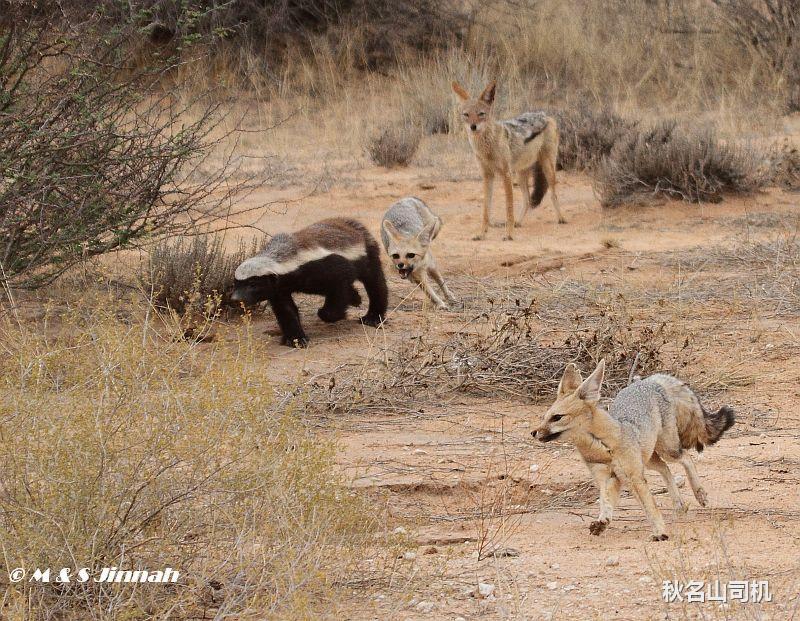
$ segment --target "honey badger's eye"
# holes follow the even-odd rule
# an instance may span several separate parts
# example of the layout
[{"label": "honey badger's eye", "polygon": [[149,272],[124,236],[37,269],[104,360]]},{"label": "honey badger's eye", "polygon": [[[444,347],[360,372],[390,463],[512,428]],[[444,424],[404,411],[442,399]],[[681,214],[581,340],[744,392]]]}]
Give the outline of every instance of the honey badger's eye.
[{"label": "honey badger's eye", "polygon": [[399,259],[400,257],[400,255],[396,253],[394,254],[392,254],[391,257],[393,259]]},{"label": "honey badger's eye", "polygon": [[411,259],[415,257],[416,256],[415,253],[407,253],[406,256],[409,259]]},{"label": "honey badger's eye", "polygon": [[563,417],[563,415],[555,415],[550,419],[551,421],[552,422],[556,422],[562,419]]}]

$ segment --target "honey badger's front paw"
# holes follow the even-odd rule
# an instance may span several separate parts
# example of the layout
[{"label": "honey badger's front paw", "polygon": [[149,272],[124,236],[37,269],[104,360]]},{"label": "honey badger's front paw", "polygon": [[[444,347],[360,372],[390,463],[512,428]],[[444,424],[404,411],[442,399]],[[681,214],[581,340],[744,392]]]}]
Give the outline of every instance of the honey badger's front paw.
[{"label": "honey badger's front paw", "polygon": [[383,321],[382,317],[380,315],[366,314],[361,319],[361,323],[368,326],[375,327],[379,327]]},{"label": "honey badger's front paw", "polygon": [[590,534],[597,536],[601,534],[606,528],[610,521],[606,519],[599,519],[594,521],[590,524],[589,529]]},{"label": "honey badger's front paw", "polygon": [[308,347],[309,339],[304,335],[300,336],[291,338],[287,337],[283,337],[281,340],[281,344],[288,347],[297,348],[304,348]]}]

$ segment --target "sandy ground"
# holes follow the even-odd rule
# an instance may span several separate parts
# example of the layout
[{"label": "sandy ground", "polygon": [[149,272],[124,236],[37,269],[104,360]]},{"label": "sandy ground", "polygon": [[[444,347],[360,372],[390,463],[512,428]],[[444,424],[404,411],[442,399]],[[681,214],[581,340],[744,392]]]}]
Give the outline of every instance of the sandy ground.
[{"label": "sandy ground", "polygon": [[[597,511],[597,493],[575,451],[567,445],[533,443],[529,433],[546,409],[547,401],[470,396],[456,392],[445,402],[433,400],[417,414],[380,414],[369,420],[333,419],[320,431],[340,442],[339,464],[353,486],[371,497],[388,533],[396,545],[389,554],[379,546],[343,585],[351,605],[333,616],[351,619],[787,619],[800,617],[800,496],[799,492],[800,312],[797,290],[779,292],[784,275],[765,265],[709,260],[717,250],[798,233],[798,195],[772,190],[751,198],[701,206],[670,203],[644,208],[601,210],[587,176],[559,172],[559,194],[568,224],[557,225],[547,197],[510,242],[502,242],[503,229],[491,228],[487,241],[472,242],[480,218],[480,179],[465,147],[437,168],[435,144],[417,165],[397,172],[327,160],[339,183],[266,188],[248,197],[251,205],[291,199],[264,212],[257,224],[272,233],[297,228],[333,214],[358,218],[377,234],[380,217],[392,202],[406,195],[418,195],[443,217],[445,225],[433,248],[459,300],[473,300],[492,287],[514,286],[530,299],[563,294],[565,308],[581,311],[581,300],[568,300],[575,283],[592,290],[627,296],[639,320],[664,321],[693,339],[695,356],[685,379],[709,386],[704,396],[712,406],[730,402],[740,421],[723,439],[696,460],[712,500],[710,508],[699,508],[686,485],[681,492],[692,508],[687,516],[676,516],[657,476],[647,475],[668,523],[669,542],[652,543],[643,511],[626,492],[613,523],[601,537],[590,536],[587,526]],[[316,299],[301,301],[304,323],[313,344],[304,351],[278,346],[274,319],[267,312],[255,324],[273,343],[267,372],[290,381],[368,356],[377,349],[423,334],[433,338],[456,331],[470,312],[470,302],[450,312],[433,311],[409,284],[388,273],[392,311],[383,331],[362,328],[353,309],[348,320],[329,326],[315,318]],[[664,602],[663,580],[691,581],[768,580],[773,602],[760,604]],[[497,189],[494,221],[500,223],[502,192]],[[476,592],[478,583],[490,584],[488,598]]]}]

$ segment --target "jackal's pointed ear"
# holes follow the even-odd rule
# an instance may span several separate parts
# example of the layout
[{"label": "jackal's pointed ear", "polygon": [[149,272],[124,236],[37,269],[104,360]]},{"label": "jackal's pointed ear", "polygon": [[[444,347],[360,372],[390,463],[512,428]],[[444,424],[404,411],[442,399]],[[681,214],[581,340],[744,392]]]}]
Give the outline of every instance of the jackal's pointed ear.
[{"label": "jackal's pointed ear", "polygon": [[603,358],[594,371],[580,386],[577,393],[579,398],[585,401],[594,403],[600,400],[600,392],[604,376],[605,362]]},{"label": "jackal's pointed ear", "polygon": [[574,363],[570,363],[566,367],[562,376],[558,389],[557,398],[561,398],[573,393],[580,385],[582,381],[582,377],[579,369]]},{"label": "jackal's pointed ear", "polygon": [[383,229],[386,233],[390,239],[396,243],[403,239],[403,236],[400,232],[392,222],[388,220],[384,220],[382,224]]},{"label": "jackal's pointed ear", "polygon": [[495,99],[496,87],[496,83],[493,79],[480,95],[479,99],[490,105],[492,105]]},{"label": "jackal's pointed ear", "polygon": [[463,101],[466,101],[470,99],[469,95],[466,91],[457,81],[452,81],[452,89],[457,96]]}]

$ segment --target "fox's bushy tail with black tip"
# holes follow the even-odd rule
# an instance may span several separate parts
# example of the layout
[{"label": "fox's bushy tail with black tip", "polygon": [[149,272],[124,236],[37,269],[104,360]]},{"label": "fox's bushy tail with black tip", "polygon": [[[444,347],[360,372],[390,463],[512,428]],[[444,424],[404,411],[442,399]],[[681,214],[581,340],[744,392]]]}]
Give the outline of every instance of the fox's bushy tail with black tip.
[{"label": "fox's bushy tail with black tip", "polygon": [[[735,422],[735,415],[733,409],[729,406],[722,406],[715,412],[710,412],[704,406],[702,408],[705,426],[705,438],[703,438],[703,444],[712,445],[718,441],[725,431],[732,427]],[[699,446],[697,450],[703,450]]]}]

